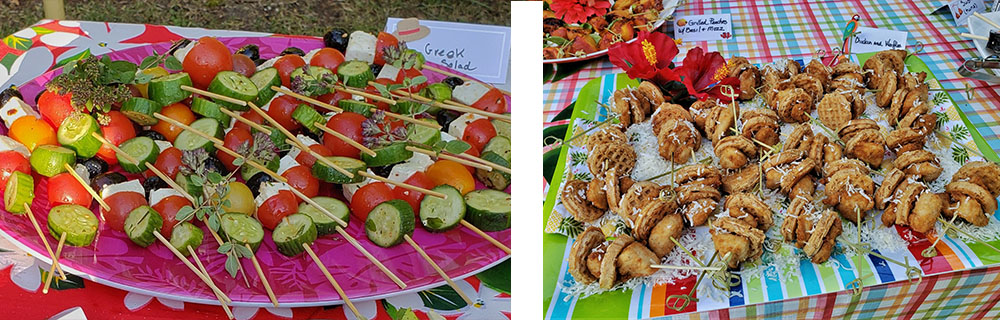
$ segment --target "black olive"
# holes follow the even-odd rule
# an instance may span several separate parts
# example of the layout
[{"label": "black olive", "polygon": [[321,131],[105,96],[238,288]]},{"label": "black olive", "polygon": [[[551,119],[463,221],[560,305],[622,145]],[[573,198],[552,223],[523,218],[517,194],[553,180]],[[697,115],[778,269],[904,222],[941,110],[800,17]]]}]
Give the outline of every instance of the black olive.
[{"label": "black olive", "polygon": [[210,172],[214,172],[218,173],[222,175],[227,175],[229,171],[227,169],[224,165],[219,159],[215,157],[210,155],[206,161],[205,166],[206,170]]},{"label": "black olive", "polygon": [[333,29],[327,33],[323,36],[324,44],[327,47],[335,49],[341,52],[345,52],[349,42],[349,33],[342,29]]},{"label": "black olive", "polygon": [[379,176],[387,178],[390,174],[392,169],[395,165],[396,164],[390,164],[392,165],[388,165],[376,167],[369,167],[373,172],[375,174]]},{"label": "black olive", "polygon": [[281,56],[292,54],[301,56],[305,56],[306,53],[301,49],[296,47],[288,47],[282,51],[280,55]]},{"label": "black olive", "polygon": [[461,78],[456,77],[447,77],[442,81],[454,90],[454,88],[465,83]]},{"label": "black olive", "polygon": [[256,60],[260,59],[259,51],[259,47],[253,44],[249,44],[239,49],[236,53],[245,55],[251,59],[252,60]]},{"label": "black olive", "polygon": [[5,105],[10,98],[16,97],[23,100],[23,97],[19,91],[16,86],[12,85],[10,87],[0,92],[0,105]]},{"label": "black olive", "polygon": [[155,131],[151,130],[144,130],[140,132],[137,136],[143,137],[147,137],[153,140],[157,140],[166,141],[168,140],[161,134]]},{"label": "black olive", "polygon": [[254,60],[253,60],[256,66],[260,66],[261,65],[267,61],[266,59],[256,59]]},{"label": "black olive", "polygon": [[192,40],[186,39],[181,39],[176,42],[172,45],[168,51],[168,54],[172,55],[176,52],[175,51],[186,46],[192,42]]},{"label": "black olive", "polygon": [[263,172],[258,172],[252,176],[249,180],[247,180],[246,184],[251,191],[255,199],[257,195],[259,195],[261,184],[267,182],[271,182],[275,181],[273,177]]},{"label": "black olive", "polygon": [[373,74],[377,76],[380,72],[382,69],[382,65],[372,64],[371,63],[370,68]]},{"label": "black olive", "polygon": [[171,188],[168,184],[158,176],[150,176],[144,180],[142,184],[144,189],[145,189],[146,197],[149,198],[150,193],[155,190],[165,188]]},{"label": "black olive", "polygon": [[444,128],[449,128],[452,121],[453,121],[462,115],[462,113],[457,111],[449,110],[442,110],[438,115],[436,119],[439,125],[440,125]]},{"label": "black olive", "polygon": [[108,172],[94,176],[91,180],[90,186],[96,191],[100,192],[105,186],[119,183],[124,182],[128,179],[122,174],[117,172]]},{"label": "black olive", "polygon": [[94,177],[105,172],[109,169],[108,163],[101,159],[97,157],[93,157],[84,161],[82,164],[86,167],[90,177]]}]

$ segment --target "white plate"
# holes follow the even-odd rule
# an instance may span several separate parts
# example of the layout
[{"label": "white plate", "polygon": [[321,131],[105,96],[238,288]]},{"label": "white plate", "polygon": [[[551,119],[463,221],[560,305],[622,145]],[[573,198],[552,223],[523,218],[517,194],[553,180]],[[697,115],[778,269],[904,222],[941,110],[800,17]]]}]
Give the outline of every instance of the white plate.
[{"label": "white plate", "polygon": [[[980,36],[989,37],[991,30],[995,30],[996,28],[976,17],[972,16],[968,20],[969,33]],[[972,40],[979,53],[980,57],[986,57],[1000,54],[1000,53],[990,50],[986,48],[987,41],[985,40],[969,39]],[[982,13],[982,15],[994,22],[1000,24],[1000,12],[993,12],[989,13]]]}]

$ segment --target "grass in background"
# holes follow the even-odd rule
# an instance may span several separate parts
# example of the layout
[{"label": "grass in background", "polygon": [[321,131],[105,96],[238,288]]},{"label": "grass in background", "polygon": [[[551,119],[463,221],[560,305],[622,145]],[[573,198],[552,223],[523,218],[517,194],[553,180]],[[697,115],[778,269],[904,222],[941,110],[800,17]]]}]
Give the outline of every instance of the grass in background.
[{"label": "grass in background", "polygon": [[[117,22],[139,23],[267,32],[284,34],[321,36],[332,28],[342,28],[348,31],[360,30],[371,32],[383,29],[387,17],[416,17],[420,19],[450,21],[510,26],[510,2],[506,0],[309,0],[302,1],[284,0],[261,1],[257,0],[209,0],[191,1],[169,0],[151,1],[119,0],[65,0],[66,19]],[[0,37],[8,35],[35,23],[43,17],[41,0],[0,0],[0,11],[5,18],[0,19]]]}]

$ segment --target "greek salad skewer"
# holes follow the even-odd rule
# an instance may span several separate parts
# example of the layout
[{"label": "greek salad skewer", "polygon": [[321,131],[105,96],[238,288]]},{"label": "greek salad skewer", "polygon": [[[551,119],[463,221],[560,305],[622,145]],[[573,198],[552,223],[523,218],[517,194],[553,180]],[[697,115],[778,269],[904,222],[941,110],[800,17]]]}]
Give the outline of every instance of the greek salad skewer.
[{"label": "greek salad skewer", "polygon": [[[511,116],[509,115],[500,114],[478,109],[463,105],[457,105],[441,102],[421,96],[413,94],[403,90],[397,89],[392,92],[397,99],[408,99],[412,101],[424,103],[430,103],[441,108],[466,113],[472,113],[482,115],[490,118],[494,118],[509,123],[511,122]],[[375,84],[373,81],[368,84]]]},{"label": "greek salad skewer", "polygon": [[[104,210],[110,210],[110,207],[98,193],[90,186],[89,182],[84,180],[68,163],[64,163],[63,165],[66,171],[83,186],[86,191],[97,201]],[[101,219],[103,220],[103,212],[102,210]]]},{"label": "greek salad skewer", "polygon": [[356,148],[363,152],[372,156],[377,156],[376,152],[365,146],[347,137],[340,133],[335,130],[331,129],[320,123],[316,123],[321,125],[317,126],[317,128],[324,132],[333,136],[345,142],[351,146]]},{"label": "greek salad skewer", "polygon": [[[271,90],[282,93],[324,108],[335,112],[340,113],[344,111],[343,109],[311,98],[294,92],[290,90],[272,85]],[[422,121],[395,113],[386,111],[383,111],[385,115],[400,120],[422,126],[433,128],[439,131],[442,127],[435,123]],[[335,89],[349,93],[367,97],[370,96],[385,99],[384,97],[370,94],[351,89],[339,88],[339,87]],[[377,108],[373,107],[368,110],[373,112],[377,110]],[[388,99],[394,104],[394,100]],[[377,100],[377,98],[373,98],[373,100]]]},{"label": "greek salad skewer", "polygon": [[[442,152],[443,153],[437,153],[433,151],[413,146],[407,146],[406,150],[425,154],[429,156],[445,159],[461,163],[472,167],[489,171],[496,169],[510,173],[510,169],[487,161],[483,161],[479,158],[465,154],[454,155]],[[479,159],[479,161],[470,159]]]},{"label": "greek salad skewer", "polygon": [[55,273],[53,270],[55,265],[59,265],[58,261],[65,243],[67,233],[63,232],[60,236],[55,253],[56,254],[52,257],[53,263],[52,262],[53,267],[50,270],[48,274],[44,283],[43,290],[43,294],[47,294],[53,277]]}]

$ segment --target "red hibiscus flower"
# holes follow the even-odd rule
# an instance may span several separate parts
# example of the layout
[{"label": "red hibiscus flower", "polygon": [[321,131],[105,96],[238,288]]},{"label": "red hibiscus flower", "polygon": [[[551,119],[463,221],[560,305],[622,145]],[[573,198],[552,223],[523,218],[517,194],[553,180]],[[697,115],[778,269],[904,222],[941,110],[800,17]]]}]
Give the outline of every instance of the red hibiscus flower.
[{"label": "red hibiscus flower", "polygon": [[728,70],[726,61],[719,52],[710,52],[706,54],[704,50],[698,46],[688,51],[682,65],[673,71],[682,77],[682,81],[687,87],[690,94],[696,97],[700,100],[704,100],[708,98],[716,98],[720,100],[724,103],[729,103],[732,99],[726,96],[722,91],[723,86],[729,86],[733,88],[735,94],[739,95],[739,79],[735,77],[728,77]]},{"label": "red hibiscus flower", "polygon": [[672,80],[680,80],[680,76],[670,68],[673,60],[679,51],[674,40],[665,34],[658,32],[651,33],[646,31],[641,31],[635,41],[628,43],[620,42],[611,46],[608,51],[609,59],[613,64],[624,70],[630,78],[649,80],[657,84],[664,84]]},{"label": "red hibiscus flower", "polygon": [[563,21],[570,24],[586,22],[588,18],[592,16],[606,13],[612,4],[607,0],[553,0],[549,6],[554,12],[556,17],[561,17]]}]

